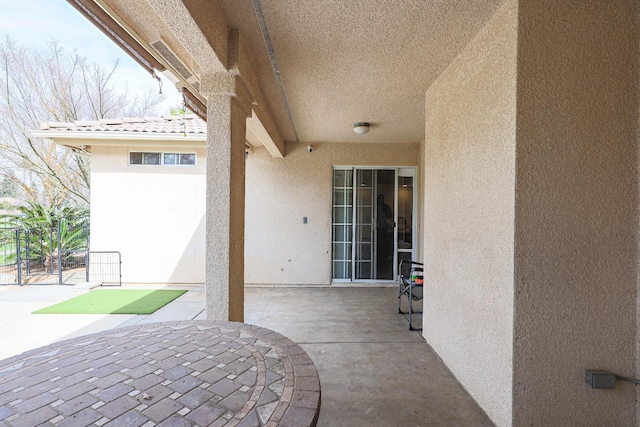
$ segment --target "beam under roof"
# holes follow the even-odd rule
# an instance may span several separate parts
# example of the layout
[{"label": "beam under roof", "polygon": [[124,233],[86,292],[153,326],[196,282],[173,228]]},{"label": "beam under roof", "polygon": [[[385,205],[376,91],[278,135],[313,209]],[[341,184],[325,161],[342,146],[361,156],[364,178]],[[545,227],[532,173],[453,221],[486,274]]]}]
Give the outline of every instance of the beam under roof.
[{"label": "beam under roof", "polygon": [[[173,80],[181,90],[188,108],[206,121],[206,97],[200,92],[202,73],[230,72],[230,68],[236,68],[254,98],[252,128],[258,130],[259,139],[274,157],[284,157],[284,142],[260,89],[253,66],[243,48],[233,64],[229,54],[230,33],[222,12],[213,4],[194,1],[168,0],[148,0],[133,2],[122,0],[67,0],[146,69],[150,72],[168,70]],[[259,125],[255,123],[255,118],[260,121]]]}]

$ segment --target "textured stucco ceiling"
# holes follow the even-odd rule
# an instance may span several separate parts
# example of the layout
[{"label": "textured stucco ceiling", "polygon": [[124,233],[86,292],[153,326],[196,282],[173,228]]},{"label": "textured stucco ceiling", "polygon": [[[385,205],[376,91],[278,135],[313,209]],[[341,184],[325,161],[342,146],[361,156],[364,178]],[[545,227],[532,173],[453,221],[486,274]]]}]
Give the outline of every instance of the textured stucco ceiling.
[{"label": "textured stucco ceiling", "polygon": [[[290,106],[298,137],[301,142],[418,142],[424,139],[424,97],[426,90],[459,53],[475,36],[497,9],[501,0],[260,0]],[[257,72],[259,84],[284,139],[294,141],[295,135],[271,67],[265,45],[251,0],[212,0],[207,3],[191,0],[183,1],[201,23],[218,23],[201,29],[205,36],[198,38],[176,33],[176,27],[189,32],[192,26],[169,21],[178,19],[176,13],[166,13],[167,8],[176,7],[174,0],[147,0],[143,2],[126,2],[122,0],[104,0],[149,43],[161,36],[196,74],[204,67],[191,55],[198,55],[201,48],[180,46],[190,40],[216,40],[226,21],[226,29],[238,29]],[[364,136],[352,133],[352,124],[358,121],[372,122],[371,131]],[[218,46],[218,58],[225,63],[227,54]],[[164,9],[164,17],[158,20],[153,13],[162,14],[158,9]]]},{"label": "textured stucco ceiling", "polygon": [[[424,94],[430,85],[477,33],[497,9],[501,0],[348,0],[321,1],[315,0],[262,0],[261,3],[300,140],[306,143],[315,141],[418,142],[424,139]],[[282,105],[253,9],[249,0],[218,0],[217,4],[224,12],[230,27],[240,28],[258,66],[261,82],[286,140],[293,140],[294,136]],[[352,133],[351,124],[358,121],[372,122],[372,129],[368,134],[360,136]]]}]

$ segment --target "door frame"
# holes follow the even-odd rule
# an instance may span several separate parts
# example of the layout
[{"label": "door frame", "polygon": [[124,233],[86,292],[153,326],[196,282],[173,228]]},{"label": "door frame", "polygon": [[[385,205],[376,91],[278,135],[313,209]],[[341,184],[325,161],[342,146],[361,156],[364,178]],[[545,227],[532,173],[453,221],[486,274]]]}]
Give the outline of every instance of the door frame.
[{"label": "door frame", "polygon": [[[352,202],[351,225],[352,229],[351,246],[350,278],[334,278],[334,268],[333,264],[334,258],[334,247],[333,242],[334,222],[333,201],[332,199],[331,228],[332,237],[331,254],[331,283],[338,283],[342,284],[349,283],[386,283],[395,282],[398,272],[398,256],[399,252],[398,243],[398,188],[400,176],[413,178],[412,195],[412,216],[411,239],[411,251],[403,250],[404,253],[411,253],[411,259],[415,259],[416,252],[417,224],[417,209],[418,205],[417,200],[417,166],[376,166],[368,165],[364,166],[356,165],[334,165],[332,168],[332,187],[333,189],[334,170],[348,170],[352,171]],[[392,279],[360,279],[354,280],[355,269],[356,215],[356,182],[357,170],[395,170],[394,189],[394,215],[393,219],[394,223],[393,238],[394,242]]]}]

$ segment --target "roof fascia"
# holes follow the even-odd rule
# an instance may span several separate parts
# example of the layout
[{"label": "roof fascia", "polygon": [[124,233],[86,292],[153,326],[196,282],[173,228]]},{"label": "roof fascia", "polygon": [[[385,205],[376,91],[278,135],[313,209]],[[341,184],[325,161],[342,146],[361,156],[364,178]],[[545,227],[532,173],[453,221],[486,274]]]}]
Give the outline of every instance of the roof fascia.
[{"label": "roof fascia", "polygon": [[206,146],[206,134],[191,134],[163,133],[121,132],[90,132],[68,131],[30,131],[34,137],[50,139],[59,145],[80,146],[119,146],[138,145],[161,146],[176,145],[197,147]]}]

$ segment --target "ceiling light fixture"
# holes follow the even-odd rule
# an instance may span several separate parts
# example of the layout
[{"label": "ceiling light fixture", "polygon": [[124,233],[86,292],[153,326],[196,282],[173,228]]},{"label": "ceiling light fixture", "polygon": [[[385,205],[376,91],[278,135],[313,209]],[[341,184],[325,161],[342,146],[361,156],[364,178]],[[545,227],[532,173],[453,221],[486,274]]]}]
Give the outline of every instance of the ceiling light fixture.
[{"label": "ceiling light fixture", "polygon": [[370,125],[370,123],[364,122],[357,122],[353,124],[353,130],[355,133],[360,135],[365,134],[369,131]]}]

